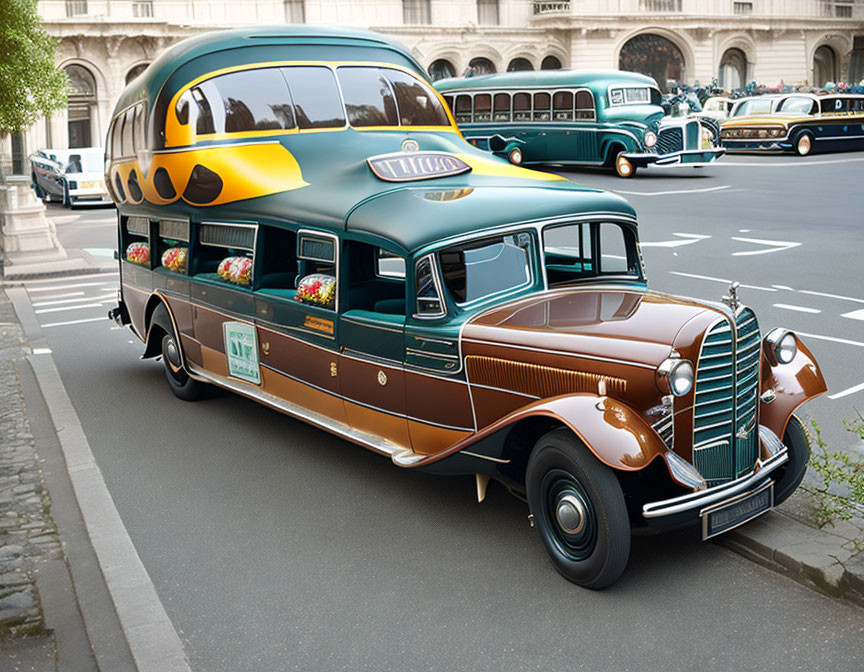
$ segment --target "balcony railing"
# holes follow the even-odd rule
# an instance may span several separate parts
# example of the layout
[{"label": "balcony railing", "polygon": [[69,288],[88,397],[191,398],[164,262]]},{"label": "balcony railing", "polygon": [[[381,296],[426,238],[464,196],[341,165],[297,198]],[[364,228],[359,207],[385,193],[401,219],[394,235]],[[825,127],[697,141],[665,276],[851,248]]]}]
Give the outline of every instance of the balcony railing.
[{"label": "balcony railing", "polygon": [[749,16],[768,19],[823,18],[862,20],[864,16],[864,0],[579,0],[575,2],[555,2],[536,0],[533,5],[535,15],[570,13],[580,16],[592,15],[635,16],[648,14],[673,15],[678,14],[692,16],[716,17]]},{"label": "balcony railing", "polygon": [[565,13],[570,13],[571,7],[569,1],[563,2],[534,1],[534,15],[544,14]]}]

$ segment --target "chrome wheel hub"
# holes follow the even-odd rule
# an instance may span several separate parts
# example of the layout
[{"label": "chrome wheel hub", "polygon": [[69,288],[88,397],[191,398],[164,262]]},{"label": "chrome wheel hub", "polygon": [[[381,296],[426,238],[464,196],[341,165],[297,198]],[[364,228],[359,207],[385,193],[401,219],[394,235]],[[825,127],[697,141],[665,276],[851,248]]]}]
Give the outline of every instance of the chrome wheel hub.
[{"label": "chrome wheel hub", "polygon": [[556,515],[557,521],[563,531],[569,534],[577,534],[582,531],[585,525],[586,513],[584,506],[580,499],[571,494],[565,494],[559,501],[556,508]]}]

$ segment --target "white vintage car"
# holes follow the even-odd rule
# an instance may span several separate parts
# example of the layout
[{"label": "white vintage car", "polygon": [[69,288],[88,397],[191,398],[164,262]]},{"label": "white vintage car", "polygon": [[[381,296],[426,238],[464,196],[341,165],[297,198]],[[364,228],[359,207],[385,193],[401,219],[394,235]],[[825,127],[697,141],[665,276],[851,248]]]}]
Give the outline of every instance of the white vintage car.
[{"label": "white vintage car", "polygon": [[31,156],[31,177],[36,195],[45,201],[58,201],[69,207],[85,203],[92,204],[112,204],[104,182],[104,150],[100,148],[76,148],[74,149],[46,149],[38,151]]}]

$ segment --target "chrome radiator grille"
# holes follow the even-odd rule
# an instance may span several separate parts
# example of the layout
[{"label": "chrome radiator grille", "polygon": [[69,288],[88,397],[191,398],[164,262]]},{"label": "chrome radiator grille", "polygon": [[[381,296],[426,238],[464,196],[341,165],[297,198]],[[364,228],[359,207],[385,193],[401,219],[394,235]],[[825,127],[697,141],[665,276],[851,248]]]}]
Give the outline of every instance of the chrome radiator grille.
[{"label": "chrome radiator grille", "polygon": [[734,331],[729,321],[723,320],[710,328],[704,339],[697,367],[694,403],[693,464],[711,486],[734,478],[750,469],[758,456],[758,417],[759,364],[761,356],[761,340],[756,317],[750,309],[744,308],[737,314]]},{"label": "chrome radiator grille", "polygon": [[658,154],[666,154],[681,151],[684,145],[682,127],[671,127],[673,128],[661,129],[658,134],[657,145],[657,150]]}]

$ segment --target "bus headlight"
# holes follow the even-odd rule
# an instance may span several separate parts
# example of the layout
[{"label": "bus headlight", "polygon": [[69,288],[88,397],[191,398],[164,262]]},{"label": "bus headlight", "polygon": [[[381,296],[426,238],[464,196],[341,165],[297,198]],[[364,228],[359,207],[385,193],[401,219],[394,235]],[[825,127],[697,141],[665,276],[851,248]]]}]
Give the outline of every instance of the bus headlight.
[{"label": "bus headlight", "polygon": [[683,396],[690,392],[693,387],[694,381],[694,371],[693,366],[689,360],[672,357],[665,360],[661,363],[657,370],[659,377],[664,380],[670,392],[676,396]]},{"label": "bus headlight", "polygon": [[793,332],[780,328],[775,328],[765,336],[765,340],[767,344],[771,346],[770,349],[776,362],[782,364],[787,364],[791,362],[797,354],[797,342]]},{"label": "bus headlight", "polygon": [[644,145],[649,148],[654,146],[657,141],[657,136],[653,131],[649,131],[644,134],[643,139]]}]

